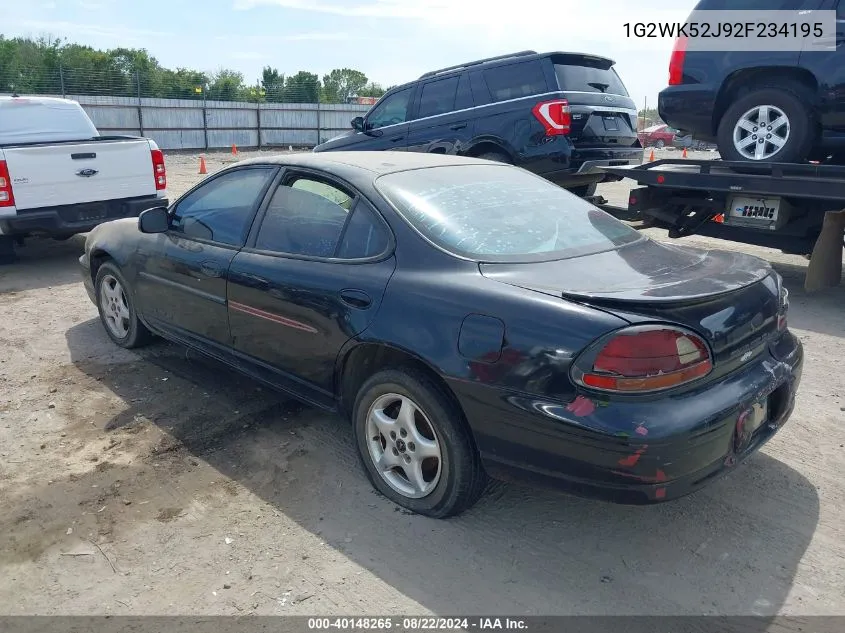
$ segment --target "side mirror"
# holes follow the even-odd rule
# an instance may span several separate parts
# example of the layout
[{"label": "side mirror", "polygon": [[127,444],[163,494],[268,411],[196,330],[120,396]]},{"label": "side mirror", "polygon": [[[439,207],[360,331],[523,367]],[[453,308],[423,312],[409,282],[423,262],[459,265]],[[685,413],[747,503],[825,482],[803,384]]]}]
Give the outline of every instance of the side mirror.
[{"label": "side mirror", "polygon": [[351,119],[351,125],[353,129],[360,132],[364,132],[364,121],[363,117],[359,116]]},{"label": "side mirror", "polygon": [[166,232],[169,228],[169,216],[167,207],[156,207],[143,211],[139,216],[138,223],[139,229],[142,233],[153,234]]}]

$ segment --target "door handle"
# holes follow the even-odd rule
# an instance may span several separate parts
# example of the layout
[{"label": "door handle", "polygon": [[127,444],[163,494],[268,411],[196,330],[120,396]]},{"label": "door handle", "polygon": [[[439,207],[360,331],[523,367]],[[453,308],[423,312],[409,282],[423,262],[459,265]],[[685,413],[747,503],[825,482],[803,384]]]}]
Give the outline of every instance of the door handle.
[{"label": "door handle", "polygon": [[221,269],[215,262],[211,261],[203,261],[200,266],[200,270],[202,274],[208,277],[221,277]]},{"label": "door handle", "polygon": [[450,126],[450,130],[456,131],[459,130],[464,129],[467,127],[467,123],[459,123],[461,124],[457,124]]},{"label": "door handle", "polygon": [[398,136],[390,138],[390,141],[393,142],[397,142],[401,141],[405,138],[404,135],[399,135],[401,136]]},{"label": "door handle", "polygon": [[361,290],[355,289],[345,289],[340,292],[340,297],[342,302],[351,307],[360,309],[364,309],[370,306],[372,302],[372,300],[368,294]]}]

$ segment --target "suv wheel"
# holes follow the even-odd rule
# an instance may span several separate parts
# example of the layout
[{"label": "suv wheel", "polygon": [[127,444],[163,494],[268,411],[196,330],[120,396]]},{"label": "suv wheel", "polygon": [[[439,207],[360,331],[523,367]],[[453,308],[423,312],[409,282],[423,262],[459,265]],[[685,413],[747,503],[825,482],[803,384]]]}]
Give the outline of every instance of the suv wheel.
[{"label": "suv wheel", "polygon": [[368,478],[378,491],[397,504],[416,513],[435,518],[443,518],[460,513],[475,503],[484,490],[487,480],[461,411],[426,374],[410,369],[383,370],[374,375],[361,387],[353,409],[353,430],[358,452]]},{"label": "suv wheel", "polygon": [[735,101],[727,110],[721,120],[717,134],[719,147],[723,160],[794,163],[803,161],[810,152],[813,141],[813,116],[810,108],[794,90],[786,88],[764,88],[757,89]]},{"label": "suv wheel", "polygon": [[592,184],[578,186],[574,187],[569,187],[568,191],[579,197],[584,198],[594,196],[596,193],[598,183],[590,183]]}]

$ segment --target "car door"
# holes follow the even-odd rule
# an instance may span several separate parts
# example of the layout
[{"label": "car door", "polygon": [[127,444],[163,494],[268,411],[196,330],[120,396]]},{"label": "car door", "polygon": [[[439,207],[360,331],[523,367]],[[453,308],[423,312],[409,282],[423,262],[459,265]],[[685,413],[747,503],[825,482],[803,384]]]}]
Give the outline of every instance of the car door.
[{"label": "car door", "polygon": [[408,121],[414,93],[414,86],[408,86],[385,96],[366,116],[364,120],[364,132],[357,134],[354,147],[342,149],[368,150],[393,150],[404,151],[407,142],[408,128]]},{"label": "car door", "polygon": [[235,256],[229,269],[228,286],[228,310],[234,350],[244,365],[250,367],[256,376],[317,404],[332,406],[335,361],[343,344],[366,328],[379,308],[385,288],[396,266],[392,251],[393,238],[388,226],[371,204],[346,185],[327,175],[313,171],[287,170],[261,217],[254,227],[247,246]]},{"label": "car door", "polygon": [[170,208],[170,229],[165,233],[147,236],[142,240],[138,250],[139,271],[136,283],[136,294],[141,314],[150,325],[188,343],[207,348],[212,354],[231,347],[226,304],[226,282],[229,265],[246,238],[256,211],[278,168],[273,166],[250,166],[232,170],[209,178],[184,196]]},{"label": "car door", "polygon": [[413,151],[448,154],[460,154],[469,147],[474,134],[473,104],[468,73],[461,73],[443,78],[431,79],[421,83],[417,92],[414,118],[409,125],[407,146],[409,151]]}]

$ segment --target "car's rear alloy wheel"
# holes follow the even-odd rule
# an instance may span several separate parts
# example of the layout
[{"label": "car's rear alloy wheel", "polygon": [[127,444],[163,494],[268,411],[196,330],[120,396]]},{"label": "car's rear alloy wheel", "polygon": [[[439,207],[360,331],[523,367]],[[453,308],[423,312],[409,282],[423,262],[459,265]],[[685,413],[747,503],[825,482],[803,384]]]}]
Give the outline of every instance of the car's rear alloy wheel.
[{"label": "car's rear alloy wheel", "polygon": [[662,139],[658,139],[654,144],[655,149],[663,149],[665,145],[664,141]]},{"label": "car's rear alloy wheel", "polygon": [[459,513],[474,504],[484,490],[487,480],[462,412],[453,399],[427,373],[411,368],[383,370],[366,381],[359,391],[353,410],[353,425],[357,448],[368,478],[376,489],[391,500],[413,512],[436,518],[442,518]]},{"label": "car's rear alloy wheel", "polygon": [[731,103],[720,122],[717,137],[719,149],[723,159],[753,163],[778,162],[797,163],[806,159],[813,145],[815,125],[812,110],[802,97],[801,87],[786,85],[781,87],[764,87],[755,89]]},{"label": "car's rear alloy wheel", "polygon": [[370,407],[367,417],[367,431],[369,454],[381,477],[393,490],[409,498],[423,498],[433,491],[440,479],[442,462],[441,448],[433,426],[419,406],[409,398],[396,393],[388,393],[378,398]]},{"label": "car's rear alloy wheel", "polygon": [[789,140],[791,129],[789,119],[785,112],[773,105],[760,105],[753,108],[744,113],[734,127],[733,136],[734,147],[746,160],[768,160],[772,158],[786,145]]},{"label": "car's rear alloy wheel", "polygon": [[117,266],[110,261],[102,264],[98,270],[95,285],[98,300],[97,304],[101,320],[109,336],[116,344],[127,349],[142,346],[151,338],[151,334],[143,324],[138,320],[132,296],[123,276]]}]

